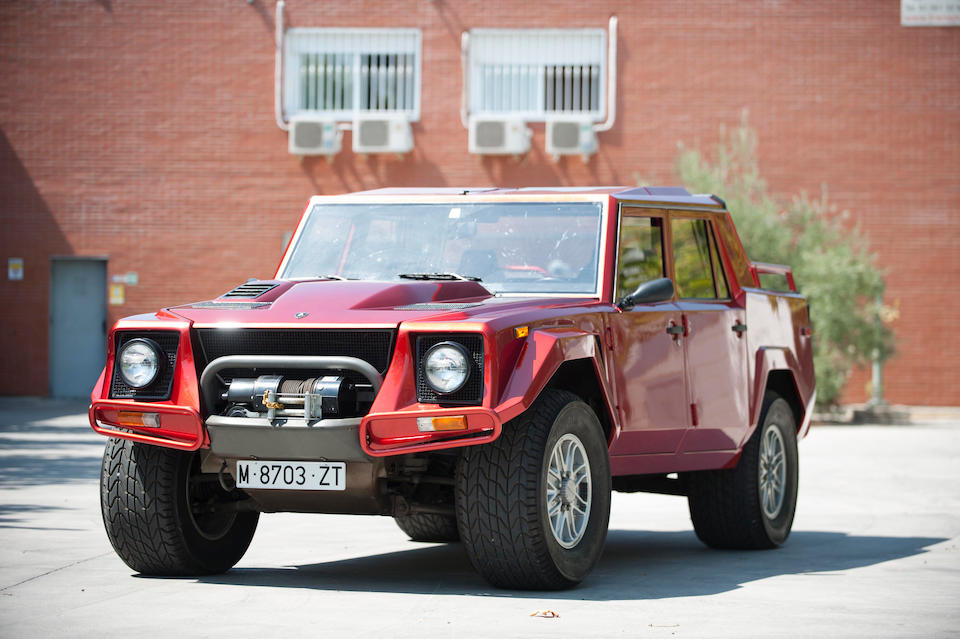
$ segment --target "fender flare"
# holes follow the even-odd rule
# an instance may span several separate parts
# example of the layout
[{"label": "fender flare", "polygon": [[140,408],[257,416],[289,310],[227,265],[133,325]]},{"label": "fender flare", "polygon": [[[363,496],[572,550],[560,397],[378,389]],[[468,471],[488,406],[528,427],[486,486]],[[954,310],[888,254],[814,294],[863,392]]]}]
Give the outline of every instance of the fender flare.
[{"label": "fender flare", "polygon": [[523,345],[495,411],[504,423],[527,410],[534,402],[563,364],[570,361],[589,359],[592,363],[605,408],[611,425],[610,441],[614,440],[619,432],[620,426],[612,400],[612,394],[604,373],[605,369],[598,344],[599,335],[570,328],[546,328],[532,330]]},{"label": "fender flare", "polygon": [[794,353],[787,347],[766,346],[758,348],[756,356],[754,382],[751,394],[750,418],[749,422],[750,427],[745,435],[743,442],[747,441],[758,426],[763,406],[764,396],[772,373],[781,371],[787,373],[792,383],[796,398],[803,411],[802,420],[797,424],[798,430],[798,438],[804,436],[809,426],[816,394],[814,390],[801,388],[798,375],[799,363]]}]

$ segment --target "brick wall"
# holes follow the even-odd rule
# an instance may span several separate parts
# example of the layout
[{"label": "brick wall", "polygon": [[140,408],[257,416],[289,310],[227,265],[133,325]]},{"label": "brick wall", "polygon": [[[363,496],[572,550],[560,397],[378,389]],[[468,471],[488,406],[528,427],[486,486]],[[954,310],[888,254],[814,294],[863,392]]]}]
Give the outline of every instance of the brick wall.
[{"label": "brick wall", "polygon": [[[44,394],[45,388],[50,255],[108,255],[110,274],[138,271],[140,283],[127,288],[126,304],[109,308],[110,319],[218,294],[250,276],[270,277],[281,254],[283,234],[293,228],[309,196],[385,186],[631,184],[637,176],[672,184],[677,143],[712,145],[720,125],[736,123],[745,108],[759,135],[762,172],[776,191],[818,190],[827,184],[832,199],[861,222],[888,273],[888,302],[899,303],[898,354],[887,368],[887,399],[910,404],[959,404],[960,298],[954,291],[960,268],[960,28],[900,28],[898,2],[807,3],[724,1],[676,3],[646,2],[325,2],[287,1],[288,26],[418,26],[423,34],[422,118],[414,127],[416,148],[407,158],[353,156],[348,147],[331,162],[289,156],[286,135],[273,124],[273,3],[238,0],[139,3],[101,0],[86,2],[24,2],[0,4],[0,242],[0,258],[25,257],[25,281],[1,281],[0,394]],[[533,150],[525,159],[471,157],[458,115],[461,82],[459,48],[461,31],[477,27],[604,27],[610,14],[620,17],[619,116],[613,131],[600,134],[600,151],[587,165],[572,157],[553,164],[543,153],[543,126],[534,124]],[[865,398],[863,373],[849,384],[847,400]]]}]

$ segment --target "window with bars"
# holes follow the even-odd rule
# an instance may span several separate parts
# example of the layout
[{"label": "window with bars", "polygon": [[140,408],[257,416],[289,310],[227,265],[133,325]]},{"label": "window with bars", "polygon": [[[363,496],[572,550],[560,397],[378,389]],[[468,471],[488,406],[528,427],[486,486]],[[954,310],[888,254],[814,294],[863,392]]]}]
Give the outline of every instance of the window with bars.
[{"label": "window with bars", "polygon": [[586,116],[598,121],[604,116],[606,91],[606,31],[601,29],[476,29],[470,32],[469,70],[470,114],[484,116],[511,115],[533,122],[564,114]]},{"label": "window with bars", "polygon": [[321,29],[295,28],[287,31],[285,38],[284,87],[284,114],[286,118],[305,113],[336,119],[350,119],[359,114],[383,113],[405,115],[412,120],[419,120],[421,35],[418,29]]}]

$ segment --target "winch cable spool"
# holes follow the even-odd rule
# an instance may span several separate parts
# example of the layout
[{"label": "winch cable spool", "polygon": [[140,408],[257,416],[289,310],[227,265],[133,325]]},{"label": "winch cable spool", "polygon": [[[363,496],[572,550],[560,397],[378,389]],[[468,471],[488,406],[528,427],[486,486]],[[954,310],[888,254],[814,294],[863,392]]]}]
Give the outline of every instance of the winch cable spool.
[{"label": "winch cable spool", "polygon": [[345,377],[334,375],[308,378],[303,380],[289,379],[279,375],[262,375],[256,378],[233,378],[222,398],[231,403],[224,414],[234,417],[248,417],[245,405],[249,405],[258,413],[266,412],[268,419],[274,419],[281,410],[283,415],[290,415],[290,410],[297,411],[301,405],[304,419],[322,419],[332,417],[343,417],[348,413],[355,412],[357,408],[356,386]]}]

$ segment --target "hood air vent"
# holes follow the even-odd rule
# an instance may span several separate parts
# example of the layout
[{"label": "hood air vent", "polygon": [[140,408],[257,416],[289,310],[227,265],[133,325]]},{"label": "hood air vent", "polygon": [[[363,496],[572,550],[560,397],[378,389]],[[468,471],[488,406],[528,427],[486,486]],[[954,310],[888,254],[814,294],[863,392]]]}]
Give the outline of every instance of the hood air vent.
[{"label": "hood air vent", "polygon": [[256,298],[279,285],[278,284],[261,282],[249,282],[241,285],[222,295],[221,299],[233,299],[242,298],[249,299]]}]

